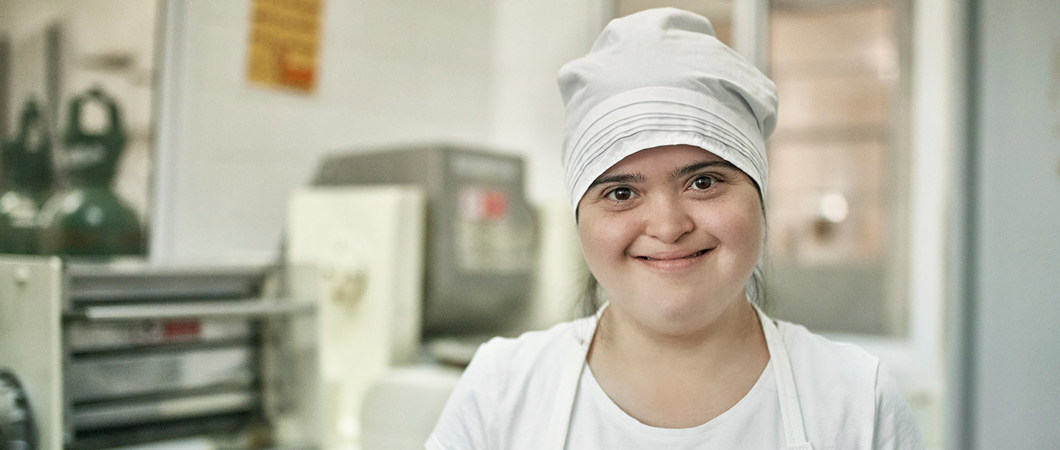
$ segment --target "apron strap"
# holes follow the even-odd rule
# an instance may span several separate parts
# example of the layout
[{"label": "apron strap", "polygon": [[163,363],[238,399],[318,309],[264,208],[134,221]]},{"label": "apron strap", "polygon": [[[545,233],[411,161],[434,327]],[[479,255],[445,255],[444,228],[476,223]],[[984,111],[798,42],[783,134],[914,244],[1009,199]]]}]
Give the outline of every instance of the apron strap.
[{"label": "apron strap", "polygon": [[569,352],[563,364],[557,389],[553,409],[551,413],[549,426],[544,448],[548,449],[563,450],[566,446],[566,441],[572,416],[574,403],[577,396],[577,392],[586,363],[587,355],[595,334],[597,325],[604,310],[608,306],[606,302],[588,322],[585,332],[575,329],[580,344],[577,350]]},{"label": "apron strap", "polygon": [[810,448],[805,433],[803,418],[788,354],[782,338],[776,325],[758,306],[754,305],[762,326],[775,375],[779,403],[787,448]]},{"label": "apron strap", "polygon": [[553,410],[551,416],[545,449],[564,450],[571,421],[574,403],[583,370],[586,353],[581,351],[568,353],[568,360],[564,362],[564,367],[556,394]]}]

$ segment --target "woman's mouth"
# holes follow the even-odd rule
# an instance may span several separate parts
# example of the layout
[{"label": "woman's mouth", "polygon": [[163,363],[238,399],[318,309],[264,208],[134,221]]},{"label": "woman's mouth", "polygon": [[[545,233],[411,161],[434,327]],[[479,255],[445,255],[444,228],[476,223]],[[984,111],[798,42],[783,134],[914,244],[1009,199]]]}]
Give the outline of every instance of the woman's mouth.
[{"label": "woman's mouth", "polygon": [[711,249],[705,249],[689,254],[682,255],[680,254],[673,255],[669,254],[658,255],[654,256],[637,256],[637,258],[642,260],[649,261],[664,261],[685,259],[694,258],[701,256],[707,253]]},{"label": "woman's mouth", "polygon": [[700,261],[703,257],[714,249],[703,249],[692,253],[682,252],[671,252],[648,255],[644,255],[636,256],[636,259],[642,261],[650,267],[657,269],[670,271],[684,269],[693,265]]}]

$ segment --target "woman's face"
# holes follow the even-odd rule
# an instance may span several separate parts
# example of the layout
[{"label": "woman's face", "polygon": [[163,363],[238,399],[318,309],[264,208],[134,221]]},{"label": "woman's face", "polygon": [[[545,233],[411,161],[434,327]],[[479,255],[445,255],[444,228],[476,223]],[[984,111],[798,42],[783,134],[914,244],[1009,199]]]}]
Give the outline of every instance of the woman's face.
[{"label": "woman's face", "polygon": [[668,334],[681,334],[697,331],[710,324],[735,302],[745,300],[744,288],[758,259],[763,229],[763,218],[757,189],[748,176],[718,156],[697,147],[678,145],[643,150],[623,159],[594,181],[578,205],[578,228],[584,255],[589,268],[607,293],[614,311],[656,331]]}]

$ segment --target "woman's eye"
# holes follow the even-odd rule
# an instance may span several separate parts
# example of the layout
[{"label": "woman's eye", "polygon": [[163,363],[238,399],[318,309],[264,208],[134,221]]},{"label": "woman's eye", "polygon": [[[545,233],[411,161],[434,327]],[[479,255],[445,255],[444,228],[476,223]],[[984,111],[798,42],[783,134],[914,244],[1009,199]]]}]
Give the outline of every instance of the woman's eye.
[{"label": "woman's eye", "polygon": [[610,191],[606,194],[606,198],[615,201],[625,201],[630,199],[633,197],[633,193],[631,189],[624,187],[620,187],[614,189]]},{"label": "woman's eye", "polygon": [[708,189],[716,184],[718,182],[715,178],[707,176],[701,176],[693,180],[691,187],[698,190],[703,190]]}]

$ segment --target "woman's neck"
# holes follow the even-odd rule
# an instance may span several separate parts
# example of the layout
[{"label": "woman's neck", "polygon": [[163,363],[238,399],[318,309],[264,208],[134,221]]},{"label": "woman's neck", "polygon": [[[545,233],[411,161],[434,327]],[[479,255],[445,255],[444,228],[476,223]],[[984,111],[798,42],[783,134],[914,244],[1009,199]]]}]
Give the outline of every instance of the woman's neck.
[{"label": "woman's neck", "polygon": [[759,319],[753,307],[744,299],[734,301],[714,320],[698,329],[678,335],[657,332],[636,322],[612,304],[603,314],[588,357],[590,368],[603,389],[626,412],[646,424],[671,428],[684,428],[704,423],[731,407],[748,392],[760,376],[768,361],[769,357]]}]

